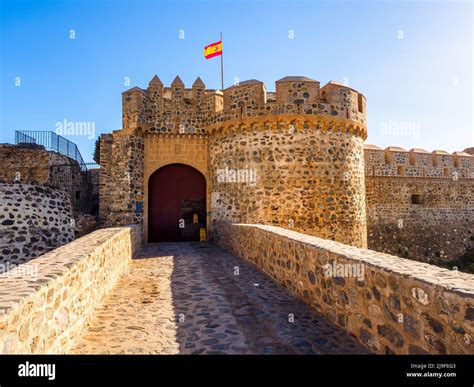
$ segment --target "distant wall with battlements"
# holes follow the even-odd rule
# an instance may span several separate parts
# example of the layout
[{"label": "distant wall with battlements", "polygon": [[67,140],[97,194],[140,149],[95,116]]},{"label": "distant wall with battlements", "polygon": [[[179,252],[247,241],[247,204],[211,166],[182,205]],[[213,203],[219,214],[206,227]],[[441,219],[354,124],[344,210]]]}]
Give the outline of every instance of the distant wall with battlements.
[{"label": "distant wall with battlements", "polygon": [[453,154],[443,151],[428,152],[422,149],[413,149],[409,151],[396,147],[389,147],[384,150],[372,145],[365,145],[365,183],[367,210],[368,247],[374,250],[433,263],[444,263],[453,262],[474,247],[474,157],[466,152],[454,152]]}]

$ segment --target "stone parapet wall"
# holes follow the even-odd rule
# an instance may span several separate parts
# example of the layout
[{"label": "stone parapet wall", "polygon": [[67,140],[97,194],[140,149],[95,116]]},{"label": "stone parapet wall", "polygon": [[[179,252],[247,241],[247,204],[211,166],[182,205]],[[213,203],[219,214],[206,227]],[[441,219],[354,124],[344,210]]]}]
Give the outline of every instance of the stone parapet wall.
[{"label": "stone parapet wall", "polygon": [[276,92],[268,94],[263,82],[255,80],[244,81],[229,87],[222,92],[206,88],[203,82],[198,78],[191,88],[186,88],[180,78],[176,77],[170,87],[165,87],[156,75],[145,89],[134,87],[124,92],[122,98],[123,128],[128,134],[136,130],[154,133],[205,133],[208,126],[247,117],[268,116],[295,114],[303,116],[324,116],[331,118],[348,119],[366,129],[366,104],[365,97],[354,89],[333,81],[320,88],[320,82],[304,77],[286,77],[275,82]]},{"label": "stone parapet wall", "polygon": [[92,195],[90,191],[94,189],[86,175],[87,172],[81,170],[81,167],[77,161],[63,154],[53,151],[48,151],[41,145],[29,143],[15,145],[11,144],[0,144],[0,182],[7,183],[28,183],[41,184],[55,188],[67,190],[69,195],[72,206],[75,212],[89,212],[89,202],[88,198]]},{"label": "stone parapet wall", "polygon": [[[61,182],[77,179],[80,174],[80,166],[76,161],[62,154],[52,151],[48,151],[42,146],[34,144],[20,144],[16,145],[10,144],[0,144],[0,181],[10,183],[19,182],[45,184],[58,187]],[[58,168],[68,164],[71,168]]]},{"label": "stone parapet wall", "polygon": [[347,330],[369,349],[376,353],[417,354],[474,354],[474,276],[365,249],[361,249],[272,226],[221,223],[215,226],[217,244],[248,260],[288,289],[292,293],[309,304],[325,316],[333,323]]},{"label": "stone parapet wall", "polygon": [[29,148],[24,148],[11,144],[0,144],[0,181],[11,183],[15,181],[36,182],[34,183],[46,184],[49,180],[49,154],[43,147]]},{"label": "stone parapet wall", "polygon": [[74,240],[74,218],[69,196],[67,192],[40,184],[6,183],[0,183],[0,265],[0,273],[8,270],[14,266],[28,261],[55,248]]},{"label": "stone parapet wall", "polygon": [[94,309],[111,289],[120,275],[126,268],[131,258],[141,245],[141,226],[134,226],[99,230],[48,253],[37,259],[22,265],[0,276],[0,285],[2,289],[0,296],[0,353],[7,354],[47,353],[56,354],[65,353],[74,345],[75,341],[81,334],[85,325]]}]

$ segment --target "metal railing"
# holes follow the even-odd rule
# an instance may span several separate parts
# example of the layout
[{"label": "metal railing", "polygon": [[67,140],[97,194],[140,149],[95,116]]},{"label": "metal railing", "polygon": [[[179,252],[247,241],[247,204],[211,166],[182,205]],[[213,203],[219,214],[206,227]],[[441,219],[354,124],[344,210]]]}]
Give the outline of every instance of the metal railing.
[{"label": "metal railing", "polygon": [[83,171],[87,170],[87,166],[83,159],[81,154],[76,144],[57,134],[51,131],[15,131],[15,144],[27,143],[32,144],[36,144],[44,146],[46,150],[54,151],[64,155],[78,162],[80,167]]}]

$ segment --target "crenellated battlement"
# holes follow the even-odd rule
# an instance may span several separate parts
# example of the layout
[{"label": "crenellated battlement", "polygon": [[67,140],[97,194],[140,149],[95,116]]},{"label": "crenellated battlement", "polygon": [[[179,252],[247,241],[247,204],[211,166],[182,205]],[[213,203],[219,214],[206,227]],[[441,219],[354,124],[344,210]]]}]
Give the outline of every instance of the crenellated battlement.
[{"label": "crenellated battlement", "polygon": [[268,92],[263,82],[251,79],[229,87],[223,91],[210,89],[206,89],[204,82],[198,77],[191,88],[186,88],[180,78],[176,77],[170,87],[165,87],[159,78],[155,75],[150,82],[147,89],[136,87],[123,92],[123,129],[128,132],[138,129],[142,131],[162,133],[205,133],[208,126],[253,117],[285,115],[293,115],[309,116],[320,115],[356,123],[359,127],[360,132],[366,132],[366,101],[362,94],[351,88],[332,81],[320,88],[320,82],[306,77],[296,76],[285,77],[275,82],[275,92]]},{"label": "crenellated battlement", "polygon": [[[149,190],[154,173],[169,165],[183,164],[200,172],[206,180],[205,206],[206,210],[205,226],[207,235],[213,238],[221,225],[228,222],[273,225],[348,244],[427,261],[446,262],[459,258],[472,238],[474,166],[474,148],[452,153],[436,150],[431,152],[416,148],[409,151],[392,146],[385,149],[363,143],[367,139],[366,98],[356,90],[333,81],[321,86],[320,81],[300,76],[287,76],[276,81],[270,92],[262,81],[252,79],[233,85],[222,91],[209,89],[199,77],[187,87],[178,76],[167,86],[155,75],[146,88],[135,87],[123,93],[123,129],[101,138],[101,224],[113,225],[143,222],[145,237],[154,239],[157,202],[156,196]],[[245,171],[252,181],[239,181],[239,171]],[[222,179],[222,171],[229,171],[229,178]]]},{"label": "crenellated battlement", "polygon": [[463,151],[451,153],[441,150],[435,150],[431,152],[418,148],[414,148],[409,151],[399,147],[392,146],[382,149],[374,145],[365,144],[364,147],[365,171],[366,176],[416,177],[444,178],[459,179],[474,179],[474,156]]}]

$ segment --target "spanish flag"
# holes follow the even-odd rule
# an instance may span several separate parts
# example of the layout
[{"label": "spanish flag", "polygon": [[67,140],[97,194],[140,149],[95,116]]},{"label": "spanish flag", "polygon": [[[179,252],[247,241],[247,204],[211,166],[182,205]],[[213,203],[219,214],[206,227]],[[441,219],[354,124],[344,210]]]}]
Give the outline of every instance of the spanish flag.
[{"label": "spanish flag", "polygon": [[204,55],[206,59],[209,59],[216,56],[222,55],[222,40],[219,41],[211,44],[204,47]]}]

